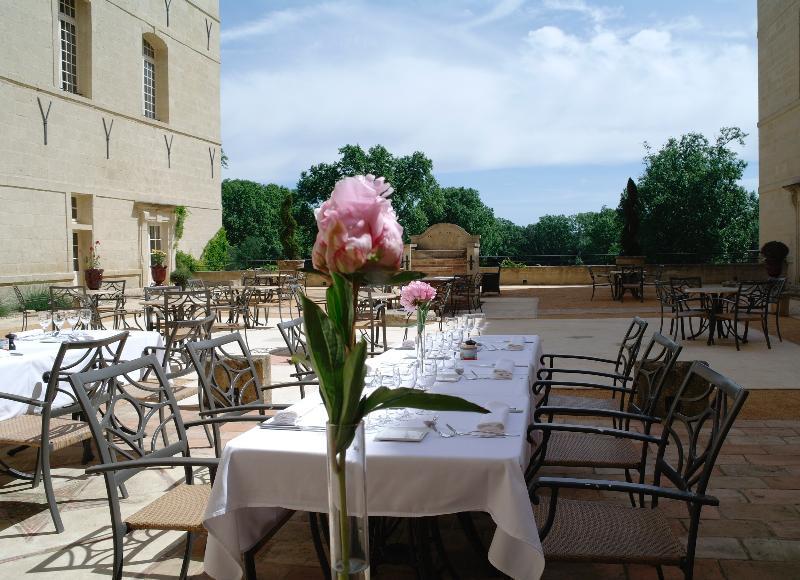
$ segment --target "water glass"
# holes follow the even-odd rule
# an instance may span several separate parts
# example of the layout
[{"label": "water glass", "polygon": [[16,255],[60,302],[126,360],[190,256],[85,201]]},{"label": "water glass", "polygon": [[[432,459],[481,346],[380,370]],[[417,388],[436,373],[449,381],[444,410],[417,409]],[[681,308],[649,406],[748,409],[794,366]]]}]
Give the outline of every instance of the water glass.
[{"label": "water glass", "polygon": [[66,320],[63,311],[55,311],[53,313],[52,320],[53,324],[56,328],[56,336],[60,333],[64,325]]},{"label": "water glass", "polygon": [[435,360],[424,360],[422,371],[417,384],[421,390],[426,391],[432,387],[436,381],[437,371],[437,365]]},{"label": "water glass", "polygon": [[400,375],[396,365],[388,365],[380,368],[381,378],[381,386],[392,388],[397,388],[400,384]]},{"label": "water glass", "polygon": [[67,321],[70,326],[71,330],[74,332],[76,329],[77,324],[79,320],[79,312],[75,310],[68,310],[66,314]]},{"label": "water glass", "polygon": [[41,327],[43,332],[46,333],[50,331],[52,326],[52,318],[50,313],[42,311],[38,313],[38,322]]},{"label": "water glass", "polygon": [[406,388],[413,388],[416,383],[417,373],[416,364],[411,364],[409,365],[403,365],[399,367],[400,386]]}]

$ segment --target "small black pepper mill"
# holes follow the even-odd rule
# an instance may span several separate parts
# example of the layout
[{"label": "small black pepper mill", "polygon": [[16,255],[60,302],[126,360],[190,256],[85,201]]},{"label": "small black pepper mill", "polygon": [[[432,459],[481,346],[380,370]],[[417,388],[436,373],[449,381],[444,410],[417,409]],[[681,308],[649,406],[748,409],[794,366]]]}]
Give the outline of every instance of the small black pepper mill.
[{"label": "small black pepper mill", "polygon": [[5,335],[8,340],[8,350],[11,351],[17,350],[14,341],[16,338],[16,334],[10,333],[12,334]]}]

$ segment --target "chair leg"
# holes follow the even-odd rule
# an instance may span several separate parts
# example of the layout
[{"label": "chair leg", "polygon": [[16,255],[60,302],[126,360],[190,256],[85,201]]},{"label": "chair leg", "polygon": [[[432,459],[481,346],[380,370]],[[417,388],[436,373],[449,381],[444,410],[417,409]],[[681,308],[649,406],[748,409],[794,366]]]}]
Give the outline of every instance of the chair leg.
[{"label": "chair leg", "polygon": [[776,305],[775,318],[776,333],[778,337],[780,342],[782,342],[782,338],[780,328],[780,310],[779,305]]},{"label": "chair leg", "polygon": [[309,521],[311,532],[312,540],[319,563],[325,579],[330,580],[331,576],[330,565],[324,548],[320,531],[320,525],[321,515],[316,513],[309,512]]},{"label": "chair leg", "polygon": [[49,508],[57,533],[64,532],[64,527],[60,515],[55,497],[50,470],[50,454],[48,450],[42,449],[40,451],[42,479]]},{"label": "chair leg", "polygon": [[192,532],[187,532],[186,537],[186,543],[183,561],[180,573],[179,580],[185,580],[187,576],[188,569],[191,558],[191,552],[193,541],[193,536]]},{"label": "chair leg", "polygon": [[762,329],[765,336],[766,342],[769,350],[770,348],[771,350],[771,343],[770,341],[768,328],[767,321],[767,316],[769,315],[765,315],[762,320]]},{"label": "chair leg", "polygon": [[113,580],[122,580],[123,576],[123,568],[124,560],[123,562],[124,550],[124,532],[117,526],[113,526],[113,547],[114,551],[113,556]]}]

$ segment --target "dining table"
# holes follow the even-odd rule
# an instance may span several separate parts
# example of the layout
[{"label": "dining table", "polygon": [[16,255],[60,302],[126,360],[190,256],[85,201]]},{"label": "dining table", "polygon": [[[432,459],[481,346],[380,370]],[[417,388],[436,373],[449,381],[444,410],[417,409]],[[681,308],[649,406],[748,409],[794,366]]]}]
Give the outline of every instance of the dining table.
[{"label": "dining table", "polygon": [[[367,507],[369,515],[402,518],[420,518],[467,512],[487,512],[497,525],[488,552],[488,561],[501,572],[513,578],[538,580],[544,568],[544,557],[523,473],[532,451],[526,435],[534,404],[530,390],[538,369],[542,348],[540,337],[488,335],[475,338],[480,343],[477,361],[462,361],[464,374],[453,380],[452,372],[430,386],[430,392],[456,395],[481,405],[500,402],[510,407],[503,437],[467,436],[446,437],[431,429],[420,442],[379,441],[374,437],[386,425],[384,419],[368,416],[366,422]],[[217,579],[233,579],[242,577],[242,554],[255,546],[276,523],[284,520],[292,510],[319,513],[327,513],[326,436],[320,429],[270,429],[257,426],[233,438],[223,450],[204,520],[208,535],[204,564],[206,573]],[[475,413],[439,412],[432,417],[439,426],[451,425],[457,432],[466,433],[474,430],[481,416]],[[302,425],[324,426],[325,410],[317,395],[309,395],[295,405],[303,408]],[[416,356],[414,349],[393,349],[367,361],[371,368],[413,363]],[[390,425],[423,424],[431,412],[408,409],[388,421]],[[496,378],[494,365],[502,361],[514,370],[504,378]]]},{"label": "dining table", "polygon": [[[40,330],[35,330],[16,334],[14,351],[0,350],[0,387],[4,392],[29,398],[44,399],[47,384],[43,380],[43,374],[51,370],[63,341],[92,340],[109,337],[124,331],[112,330],[61,331],[57,336]],[[141,357],[146,347],[163,347],[163,339],[158,332],[130,331],[121,356],[124,361]],[[0,420],[5,420],[16,416],[35,412],[29,405],[0,398]],[[68,395],[59,393],[54,400],[54,407],[75,403]],[[78,360],[84,351],[76,350],[68,353],[64,361],[65,365]]]},{"label": "dining table", "polygon": [[702,286],[682,288],[680,291],[688,295],[698,295],[702,297],[706,297],[710,302],[708,309],[709,321],[709,330],[707,344],[710,345],[715,344],[714,337],[723,335],[723,320],[717,320],[717,314],[721,312],[723,297],[737,294],[738,287],[734,286],[727,286],[720,284],[710,284]]}]

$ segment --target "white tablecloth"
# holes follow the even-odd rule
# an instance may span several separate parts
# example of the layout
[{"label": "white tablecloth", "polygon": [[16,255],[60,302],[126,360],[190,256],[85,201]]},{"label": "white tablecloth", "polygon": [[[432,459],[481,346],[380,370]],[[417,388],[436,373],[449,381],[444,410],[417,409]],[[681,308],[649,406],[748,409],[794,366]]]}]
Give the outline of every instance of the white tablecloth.
[{"label": "white tablecloth", "polygon": [[[16,340],[17,352],[23,356],[6,354],[0,357],[0,391],[31,398],[43,399],[46,388],[42,381],[43,374],[51,370],[61,344],[36,340]],[[163,340],[159,332],[130,331],[122,355],[123,359],[128,360],[141,357],[145,346],[163,346]],[[0,398],[0,421],[34,411],[27,405]],[[121,331],[105,330],[81,331],[81,335],[97,339],[114,335]],[[67,395],[59,394],[55,400],[55,406],[72,403]],[[79,355],[80,351],[76,351],[71,355],[74,362]],[[64,362],[70,363],[69,355]]]},{"label": "white tablecloth", "polygon": [[[505,357],[520,365],[512,380],[480,379],[436,384],[431,391],[460,395],[477,403],[502,401],[524,412],[510,414],[506,432],[520,437],[496,438],[457,437],[444,439],[432,432],[420,443],[380,442],[367,435],[367,482],[369,514],[377,516],[417,517],[476,511],[488,512],[498,526],[489,551],[489,559],[496,568],[514,578],[539,579],[545,565],[523,473],[530,451],[524,432],[530,420],[530,381],[535,375],[542,349],[538,337],[530,337],[523,351],[482,349],[477,362],[465,362],[465,374],[474,368],[482,377],[489,377],[493,369],[483,366]],[[209,534],[205,555],[205,571],[216,579],[241,578],[240,554],[253,546],[288,509],[318,512],[327,512],[324,432],[271,431],[255,428],[233,439],[224,449],[204,521]],[[449,423],[459,430],[473,430],[480,417],[474,413],[439,413],[439,425]],[[391,351],[372,360],[370,364],[397,361],[408,355],[409,351]],[[303,424],[324,423],[324,410],[321,406],[303,418]],[[501,336],[485,336],[481,342],[503,345]]]}]

